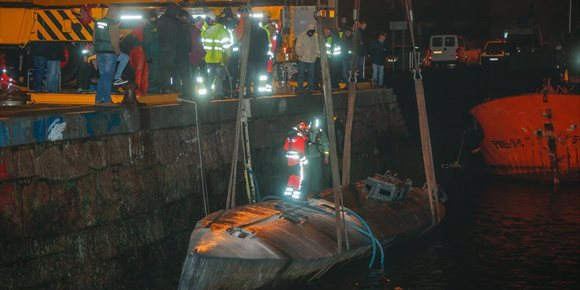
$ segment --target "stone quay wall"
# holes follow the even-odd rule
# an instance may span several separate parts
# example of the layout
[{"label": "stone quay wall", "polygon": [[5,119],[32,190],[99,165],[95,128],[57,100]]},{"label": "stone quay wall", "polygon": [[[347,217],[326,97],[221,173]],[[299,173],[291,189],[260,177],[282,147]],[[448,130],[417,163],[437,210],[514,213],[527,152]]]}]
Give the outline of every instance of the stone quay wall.
[{"label": "stone quay wall", "polygon": [[[0,119],[0,289],[173,289],[177,287],[190,235],[197,220],[204,216],[200,179],[199,143],[201,149],[211,212],[223,208],[225,204],[233,146],[237,102],[221,102],[199,105],[199,137],[196,132],[196,118],[193,104],[187,104],[146,107],[89,107],[10,116]],[[354,180],[389,169],[399,170],[403,176],[420,176],[421,167],[419,154],[409,137],[395,97],[388,89],[358,92],[353,133],[352,175]],[[254,168],[262,196],[279,193],[285,179],[285,159],[281,147],[291,126],[316,115],[321,116],[323,101],[321,95],[305,97],[252,99],[249,126]],[[346,114],[346,94],[334,94],[336,113],[344,121]],[[238,204],[246,203],[242,163],[238,167]]]}]

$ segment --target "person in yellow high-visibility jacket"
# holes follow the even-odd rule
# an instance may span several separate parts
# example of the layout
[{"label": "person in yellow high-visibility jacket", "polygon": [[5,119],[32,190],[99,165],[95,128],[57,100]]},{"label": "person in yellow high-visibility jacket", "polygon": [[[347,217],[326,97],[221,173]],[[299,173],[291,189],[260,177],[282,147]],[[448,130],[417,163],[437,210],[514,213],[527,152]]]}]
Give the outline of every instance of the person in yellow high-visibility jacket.
[{"label": "person in yellow high-visibility jacket", "polygon": [[225,55],[230,53],[233,43],[233,41],[230,34],[224,26],[216,21],[216,16],[213,12],[209,12],[206,16],[206,21],[207,25],[203,25],[205,29],[202,32],[202,39],[204,50],[206,51],[205,62],[209,71],[209,78],[207,87],[212,89],[214,98],[219,98],[224,96],[223,82],[225,76],[224,59]]}]

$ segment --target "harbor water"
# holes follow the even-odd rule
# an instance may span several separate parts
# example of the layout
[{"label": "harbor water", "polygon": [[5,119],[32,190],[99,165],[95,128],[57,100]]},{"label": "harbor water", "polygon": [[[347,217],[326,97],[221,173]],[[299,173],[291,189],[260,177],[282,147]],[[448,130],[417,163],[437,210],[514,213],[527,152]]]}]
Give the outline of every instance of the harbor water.
[{"label": "harbor water", "polygon": [[490,179],[477,184],[463,185],[448,189],[449,199],[446,220],[434,231],[420,238],[399,243],[386,250],[384,270],[367,270],[366,261],[346,266],[328,274],[324,279],[301,288],[308,289],[407,289],[577,289],[580,284],[580,193],[577,184],[562,187],[555,191],[548,185],[526,184],[511,181]]}]

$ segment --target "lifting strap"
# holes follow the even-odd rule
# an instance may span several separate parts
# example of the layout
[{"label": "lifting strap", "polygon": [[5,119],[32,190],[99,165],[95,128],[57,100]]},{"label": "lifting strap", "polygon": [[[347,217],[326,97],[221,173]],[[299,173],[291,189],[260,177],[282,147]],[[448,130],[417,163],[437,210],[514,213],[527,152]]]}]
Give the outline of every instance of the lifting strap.
[{"label": "lifting strap", "polygon": [[432,150],[426,105],[422,76],[418,62],[416,59],[416,54],[414,32],[413,16],[411,0],[405,0],[408,23],[411,37],[413,52],[413,74],[418,111],[420,128],[420,133],[422,148],[423,160],[427,186],[427,193],[429,201],[432,219],[432,225],[425,231],[429,231],[433,227],[440,223],[440,217],[438,201],[437,187]]},{"label": "lifting strap", "polygon": [[[250,40],[251,30],[251,16],[245,18],[242,44],[241,49],[240,81],[240,85],[235,133],[234,144],[232,155],[232,160],[226,205],[225,208],[228,209],[235,207],[236,188],[237,166],[242,125],[242,111],[245,104],[243,100],[244,96],[244,87],[246,82]],[[250,1],[251,0],[247,0],[248,10]]]},{"label": "lifting strap", "polygon": [[350,184],[351,151],[351,141],[354,112],[357,90],[356,91],[357,81],[358,51],[360,32],[358,28],[358,16],[360,9],[360,0],[354,0],[353,18],[356,30],[353,34],[352,45],[351,64],[351,68],[349,80],[349,90],[348,99],[347,116],[345,126],[344,149],[343,147],[342,182],[343,186]]},{"label": "lifting strap", "polygon": [[[321,68],[323,84],[323,94],[325,102],[326,118],[326,122],[328,127],[330,151],[330,159],[334,196],[336,229],[337,233],[337,238],[338,254],[342,254],[346,250],[348,250],[348,242],[346,232],[346,227],[344,221],[343,201],[338,162],[335,125],[333,120],[334,112],[330,78],[329,62],[328,55],[324,53],[325,41],[323,29],[323,19],[318,15],[316,15],[318,36],[317,36],[320,50]],[[321,0],[317,0],[317,12],[322,12]],[[324,13],[319,14],[324,15]]]}]

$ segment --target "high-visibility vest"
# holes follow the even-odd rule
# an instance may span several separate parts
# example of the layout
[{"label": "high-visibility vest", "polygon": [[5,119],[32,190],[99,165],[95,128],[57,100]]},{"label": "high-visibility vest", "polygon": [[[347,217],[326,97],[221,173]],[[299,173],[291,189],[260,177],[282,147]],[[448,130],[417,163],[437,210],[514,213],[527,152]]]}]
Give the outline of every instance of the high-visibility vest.
[{"label": "high-visibility vest", "polygon": [[202,31],[202,39],[203,47],[206,52],[205,58],[205,62],[211,64],[223,64],[224,57],[224,53],[228,53],[231,48],[233,44],[233,40],[230,37],[230,35],[223,25],[217,23],[210,26],[206,29]]},{"label": "high-visibility vest", "polygon": [[115,21],[109,18],[105,17],[96,21],[95,26],[95,36],[93,41],[94,43],[94,47],[95,53],[113,53],[115,52],[111,42],[110,32],[109,32],[112,25],[115,25]]},{"label": "high-visibility vest", "polygon": [[326,45],[326,51],[327,55],[329,58],[338,57],[341,53],[341,48],[339,44],[334,42],[334,38],[331,36],[330,36],[326,38],[326,42],[325,47]]}]

